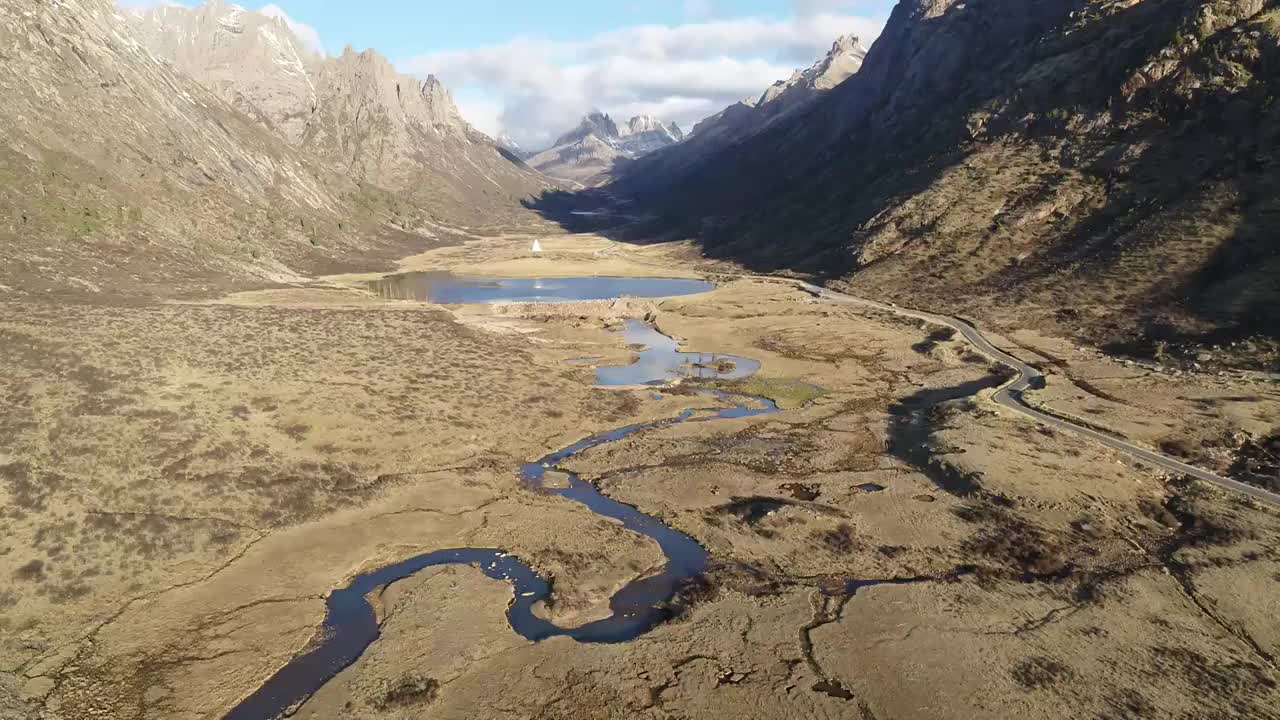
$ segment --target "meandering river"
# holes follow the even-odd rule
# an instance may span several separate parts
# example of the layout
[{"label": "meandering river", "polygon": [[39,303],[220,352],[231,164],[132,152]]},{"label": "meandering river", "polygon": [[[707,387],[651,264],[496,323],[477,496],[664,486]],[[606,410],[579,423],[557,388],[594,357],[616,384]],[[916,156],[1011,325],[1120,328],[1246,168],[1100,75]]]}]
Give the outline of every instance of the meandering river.
[{"label": "meandering river", "polygon": [[[307,650],[290,661],[227,715],[228,720],[265,720],[280,716],[301,703],[353,662],[379,637],[379,626],[368,595],[375,590],[434,566],[471,565],[490,577],[512,583],[514,598],[506,614],[512,631],[532,641],[563,635],[584,643],[622,643],[646,633],[671,616],[671,600],[707,567],[707,552],[697,541],[631,506],[612,500],[574,473],[567,473],[567,487],[549,488],[543,482],[547,472],[575,455],[647,430],[690,422],[710,422],[779,412],[776,404],[769,399],[709,390],[698,391],[717,402],[716,410],[687,410],[673,418],[618,428],[587,437],[518,468],[518,479],[530,489],[550,493],[581,504],[599,515],[620,521],[625,528],[656,541],[667,561],[661,572],[632,581],[610,598],[610,616],[572,629],[560,627],[534,614],[534,606],[550,597],[551,586],[521,559],[495,548],[454,548],[426,553],[358,575],[328,596],[324,621]],[[419,273],[393,277],[370,284],[373,290],[387,297],[447,303],[558,300],[606,299],[623,296],[657,297],[704,292],[713,288],[706,282],[655,278],[471,279],[440,273]],[[683,377],[730,380],[750,377],[761,365],[749,358],[680,352],[676,341],[647,324],[631,320],[623,332],[628,345],[639,346],[637,359],[628,365],[597,367],[597,386],[662,385]]]}]

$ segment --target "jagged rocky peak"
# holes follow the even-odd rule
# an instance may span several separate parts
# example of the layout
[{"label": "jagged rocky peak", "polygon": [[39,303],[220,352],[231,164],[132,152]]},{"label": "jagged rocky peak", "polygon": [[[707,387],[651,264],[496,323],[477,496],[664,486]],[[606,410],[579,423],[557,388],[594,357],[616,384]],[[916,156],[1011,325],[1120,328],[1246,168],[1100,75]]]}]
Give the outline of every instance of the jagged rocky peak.
[{"label": "jagged rocky peak", "polygon": [[600,111],[593,111],[585,116],[576,128],[557,139],[554,146],[561,146],[593,136],[610,144],[617,144],[618,141],[636,137],[666,137],[672,142],[678,142],[684,135],[676,123],[665,124],[657,118],[649,115],[636,115],[621,126],[609,115]]},{"label": "jagged rocky peak", "polygon": [[124,16],[135,37],[154,55],[166,61],[243,111],[264,121],[293,142],[302,134],[306,116],[316,102],[315,88],[310,76],[322,58],[304,45],[281,17],[270,17],[221,0],[210,0],[204,4],[191,8],[172,5],[161,5],[146,11],[136,11]]},{"label": "jagged rocky peak", "polygon": [[583,127],[591,127],[597,134],[609,137],[615,137],[619,135],[619,131],[615,122],[608,114],[598,111],[594,111],[585,117],[582,124]]},{"label": "jagged rocky peak", "polygon": [[446,127],[465,134],[471,132],[470,126],[462,116],[449,91],[434,74],[429,74],[425,80],[419,85],[419,94],[428,109],[428,117],[433,124],[438,127]]},{"label": "jagged rocky peak", "polygon": [[835,41],[831,49],[825,57],[802,74],[804,80],[817,90],[827,90],[837,86],[860,69],[866,57],[867,51],[857,35],[843,35]]},{"label": "jagged rocky peak", "polygon": [[574,129],[560,136],[555,142],[553,147],[567,145],[584,139],[593,135],[603,140],[609,141],[621,137],[618,127],[609,115],[599,111],[594,111],[587,114]]},{"label": "jagged rocky peak", "polygon": [[646,115],[634,116],[620,127],[609,115],[600,111],[593,111],[585,116],[573,130],[559,137],[552,147],[530,157],[529,164],[547,175],[578,181],[592,181],[608,171],[619,159],[635,159],[680,142],[685,135],[675,123],[665,124],[657,118]]},{"label": "jagged rocky peak", "polygon": [[625,127],[618,142],[618,148],[624,155],[633,158],[642,156],[679,142],[683,139],[683,133],[675,123],[666,126],[657,118],[647,115],[640,115],[632,118]]},{"label": "jagged rocky peak", "polygon": [[794,71],[789,78],[775,82],[760,95],[737,103],[695,125],[692,137],[713,138],[720,142],[733,141],[754,133],[783,115],[809,103],[820,95],[838,86],[860,70],[865,59],[867,52],[856,35],[845,35],[836,39],[827,54],[807,69]]},{"label": "jagged rocky peak", "polygon": [[650,134],[669,137],[676,142],[683,140],[684,134],[676,122],[666,124],[652,115],[639,115],[631,118],[621,132],[622,137]]},{"label": "jagged rocky peak", "polygon": [[144,46],[252,115],[263,119],[295,144],[316,133],[314,126],[333,103],[344,104],[344,97],[357,98],[365,108],[380,107],[410,123],[423,125],[462,138],[473,132],[463,120],[446,87],[433,75],[422,81],[400,74],[388,60],[372,49],[359,51],[349,46],[337,57],[328,58],[307,48],[281,15],[268,15],[220,0],[210,0],[197,7],[162,6],[132,14],[131,22]]},{"label": "jagged rocky peak", "polygon": [[218,0],[209,0],[202,5],[191,7],[163,3],[147,10],[135,9],[125,16],[132,29],[152,52],[180,66],[201,63],[243,63],[247,60],[265,60],[299,73],[303,66],[320,58],[322,53],[309,47],[297,37],[282,15],[250,11],[241,6]]},{"label": "jagged rocky peak", "polygon": [[[348,46],[340,56],[322,65],[316,83],[322,95],[322,105],[330,109],[323,119],[335,137],[351,137],[353,132],[384,133],[392,147],[401,147],[406,153],[413,142],[404,133],[419,132],[438,137],[466,140],[477,134],[464,119],[445,86],[433,74],[422,80],[399,73],[385,57],[373,50],[356,51]],[[376,123],[361,131],[360,119]],[[387,124],[378,129],[377,123],[384,120]]]},{"label": "jagged rocky peak", "polygon": [[358,53],[348,47],[333,66],[350,83],[349,92],[377,96],[388,104],[398,105],[403,111],[432,126],[449,127],[460,130],[466,125],[449,92],[435,75],[428,75],[424,81],[399,73],[389,60],[374,50],[368,49]]},{"label": "jagged rocky peak", "polygon": [[446,87],[434,75],[421,79],[401,73],[379,52],[346,47],[337,57],[308,52],[280,13],[263,14],[217,0],[212,0],[197,8],[160,8],[133,16],[142,45],[279,134],[292,145],[340,169],[347,176],[394,191],[412,193],[431,186],[433,203],[463,209],[466,197],[496,185],[520,198],[547,186],[544,179],[500,152],[494,142],[471,127],[463,118]]},{"label": "jagged rocky peak", "polygon": [[631,118],[627,124],[625,134],[632,135],[647,132],[660,132],[668,129],[657,118],[647,115],[640,115]]},{"label": "jagged rocky peak", "polygon": [[451,106],[454,105],[453,100],[450,93],[434,74],[428,74],[427,78],[422,82],[420,87],[423,97],[434,103]]},{"label": "jagged rocky peak", "polygon": [[846,80],[860,69],[865,59],[867,52],[856,35],[845,35],[838,38],[824,57],[807,69],[795,71],[788,79],[776,82],[762,94],[753,105],[759,107],[781,100],[787,101],[784,95],[811,95],[816,91],[825,91],[834,88]]}]

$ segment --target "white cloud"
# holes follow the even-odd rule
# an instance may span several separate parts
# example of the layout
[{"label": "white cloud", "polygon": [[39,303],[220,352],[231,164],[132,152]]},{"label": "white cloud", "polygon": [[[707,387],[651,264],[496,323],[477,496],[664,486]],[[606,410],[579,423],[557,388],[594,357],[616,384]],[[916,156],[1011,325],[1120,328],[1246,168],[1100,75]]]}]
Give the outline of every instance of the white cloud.
[{"label": "white cloud", "polygon": [[[820,58],[840,34],[855,33],[868,47],[883,27],[884,18],[840,13],[845,0],[793,0],[793,15],[785,19],[749,18],[703,19],[673,26],[653,25],[632,27],[601,33],[580,41],[570,42],[521,37],[499,45],[425,54],[397,63],[403,71],[422,76],[433,72],[461,98],[458,103],[469,120],[490,134],[505,132],[526,148],[543,148],[575,124],[584,113],[598,108],[622,118],[643,113],[679,122],[684,129],[737,100],[760,93],[773,82]],[[714,10],[714,3],[695,0],[684,3],[691,17],[703,17]]]},{"label": "white cloud", "polygon": [[304,47],[313,52],[322,56],[327,55],[318,31],[312,26],[295,20],[291,17],[279,6],[275,4],[268,4],[257,11],[266,16],[283,20],[296,37],[302,42]]},{"label": "white cloud", "polygon": [[501,101],[474,88],[465,88],[460,92],[451,92],[454,101],[462,115],[471,125],[492,137],[496,137],[502,132],[502,123],[501,119],[503,108]]}]

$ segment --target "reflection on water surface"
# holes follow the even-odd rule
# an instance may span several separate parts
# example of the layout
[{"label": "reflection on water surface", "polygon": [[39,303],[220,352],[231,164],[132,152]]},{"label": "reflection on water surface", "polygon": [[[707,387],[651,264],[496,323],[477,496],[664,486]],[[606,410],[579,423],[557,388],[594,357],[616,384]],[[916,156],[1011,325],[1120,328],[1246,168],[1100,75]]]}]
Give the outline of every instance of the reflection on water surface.
[{"label": "reflection on water surface", "polygon": [[507,302],[559,302],[614,299],[621,297],[648,298],[680,296],[706,292],[714,289],[714,285],[703,280],[671,278],[609,277],[533,278],[496,278],[464,277],[445,272],[415,272],[388,276],[368,283],[369,289],[386,299],[409,300],[442,304],[477,304]]}]

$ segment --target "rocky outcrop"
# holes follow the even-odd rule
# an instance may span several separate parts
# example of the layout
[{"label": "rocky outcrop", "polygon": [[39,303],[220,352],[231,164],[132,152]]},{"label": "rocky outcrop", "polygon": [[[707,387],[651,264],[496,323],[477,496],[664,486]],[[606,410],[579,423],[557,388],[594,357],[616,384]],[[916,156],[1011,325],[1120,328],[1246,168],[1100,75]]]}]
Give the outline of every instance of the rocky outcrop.
[{"label": "rocky outcrop", "polygon": [[481,151],[487,140],[464,121],[447,91],[433,75],[422,81],[398,74],[388,60],[370,49],[359,53],[348,47],[341,55],[318,66],[316,76],[317,102],[299,143],[313,153],[336,160],[343,169],[355,177],[393,189],[404,189],[417,173],[435,171],[451,150],[465,156],[473,142]]},{"label": "rocky outcrop", "polygon": [[547,175],[585,183],[597,183],[607,179],[609,172],[620,161],[636,159],[678,143],[684,139],[684,134],[675,123],[665,124],[650,116],[635,116],[620,128],[609,115],[597,111],[589,114],[572,130],[559,137],[551,148],[528,158],[530,165]]}]

